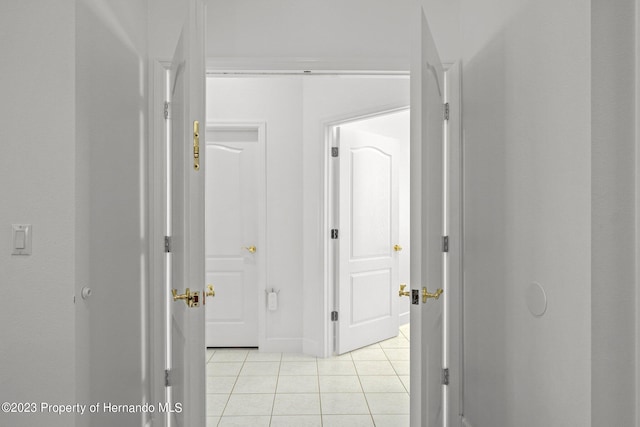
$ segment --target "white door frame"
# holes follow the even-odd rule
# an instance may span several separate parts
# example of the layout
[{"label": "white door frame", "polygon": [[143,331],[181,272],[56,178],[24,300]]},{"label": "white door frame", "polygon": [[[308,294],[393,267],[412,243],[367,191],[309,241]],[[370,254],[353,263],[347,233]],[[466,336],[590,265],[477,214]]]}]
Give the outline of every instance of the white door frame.
[{"label": "white door frame", "polygon": [[[165,354],[167,350],[164,346],[166,342],[165,335],[167,320],[165,307],[168,299],[165,278],[165,268],[164,235],[167,225],[166,205],[167,201],[167,178],[164,167],[167,161],[167,146],[168,138],[164,112],[164,103],[168,96],[168,73],[171,65],[170,61],[153,60],[150,65],[152,78],[149,110],[152,114],[149,121],[148,166],[148,221],[149,239],[149,294],[151,299],[149,317],[149,347],[152,353],[148,356],[151,376],[150,380],[151,402],[168,402],[165,384]],[[151,414],[154,426],[162,427],[166,425],[166,418],[160,414]]]},{"label": "white door frame", "polygon": [[[408,104],[394,107],[380,108],[371,108],[367,113],[348,114],[331,121],[323,123],[324,135],[323,153],[327,153],[323,160],[324,180],[324,230],[331,230],[338,222],[339,205],[338,172],[331,161],[330,154],[336,140],[335,129],[340,126],[359,121],[383,116],[409,110]],[[324,354],[328,356],[335,355],[337,348],[338,332],[337,323],[331,320],[331,311],[338,311],[338,297],[339,277],[338,272],[339,258],[339,248],[336,240],[331,239],[330,233],[326,233],[323,243],[325,256],[324,271],[324,305]]]},{"label": "white door frame", "polygon": [[445,332],[444,337],[445,367],[449,369],[449,385],[446,389],[447,415],[449,426],[462,426],[463,402],[463,357],[464,353],[463,336],[463,305],[464,285],[463,262],[463,162],[463,141],[461,123],[461,62],[445,65],[445,102],[449,104],[449,118],[445,126],[445,154],[447,158],[445,164],[447,204],[447,221],[449,240],[449,248],[446,274],[448,288],[444,295],[445,299]]},{"label": "white door frame", "polygon": [[[148,358],[151,365],[151,388],[153,400],[160,402],[165,400],[164,373],[164,349],[157,346],[164,341],[163,337],[165,320],[162,314],[162,306],[167,299],[163,286],[157,286],[158,278],[163,277],[164,242],[162,237],[165,219],[157,213],[164,209],[162,192],[164,187],[163,165],[166,160],[162,146],[166,136],[164,130],[164,102],[166,90],[166,62],[153,61],[152,68],[153,78],[149,109],[153,118],[149,121],[148,168],[148,210],[150,253],[150,267],[149,271],[151,288],[150,296],[152,300],[149,314],[150,324],[149,333],[150,347],[153,352]],[[454,319],[447,334],[460,338],[448,340],[450,377],[448,407],[450,426],[459,425],[460,416],[463,412],[462,367],[462,291],[463,287],[462,232],[462,145],[460,95],[460,65],[444,64],[448,71],[444,74],[457,80],[447,80],[447,92],[451,97],[447,98],[450,105],[451,117],[448,130],[451,143],[449,150],[449,169],[450,179],[449,194],[450,246],[449,279],[450,287],[459,289],[458,298],[448,298],[448,319]],[[332,349],[334,333],[330,315],[333,299],[330,248],[330,238],[325,234],[323,253],[324,267],[323,271],[324,299],[322,312],[325,316],[323,336],[323,349]],[[264,71],[242,61],[238,64],[227,63],[224,72],[230,74],[237,70],[237,74],[286,74],[290,69],[300,70],[306,67],[294,67],[288,61],[286,70],[271,69]],[[322,156],[321,160],[324,177],[324,194],[322,205],[324,231],[329,229],[329,219],[327,215],[328,198],[329,156]],[[406,75],[407,72],[398,71],[395,63],[386,68],[396,71],[363,73],[347,71],[343,74],[382,75]],[[335,64],[334,70],[348,70],[350,64]],[[224,70],[209,66],[207,73],[220,73]],[[325,123],[324,128],[328,130],[331,125],[340,124],[340,120]],[[329,138],[324,135],[325,153],[328,148]],[[332,70],[324,74],[341,74]],[[458,361],[451,357],[457,353]],[[344,122],[353,117],[344,117]],[[457,72],[449,73],[455,67]],[[323,355],[330,356],[330,350]]]}]

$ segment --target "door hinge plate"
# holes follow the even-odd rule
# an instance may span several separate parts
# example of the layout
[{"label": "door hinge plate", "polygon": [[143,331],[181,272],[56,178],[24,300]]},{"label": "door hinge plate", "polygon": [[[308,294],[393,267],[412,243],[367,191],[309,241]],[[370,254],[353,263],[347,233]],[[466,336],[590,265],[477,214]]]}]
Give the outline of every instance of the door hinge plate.
[{"label": "door hinge plate", "polygon": [[448,368],[444,368],[442,371],[442,375],[441,382],[443,385],[449,385],[449,370]]},{"label": "door hinge plate", "polygon": [[338,321],[338,312],[336,311],[332,311],[331,314],[331,321]]},{"label": "door hinge plate", "polygon": [[170,119],[171,117],[171,106],[170,102],[166,101],[164,103],[164,118],[166,119]]},{"label": "door hinge plate", "polygon": [[444,120],[448,121],[450,117],[450,108],[449,103],[445,103],[444,106]]},{"label": "door hinge plate", "polygon": [[443,246],[442,251],[446,253],[447,252],[449,252],[449,236],[443,236]]},{"label": "door hinge plate", "polygon": [[171,251],[171,240],[170,236],[164,236],[164,249],[165,253],[170,253]]},{"label": "door hinge plate", "polygon": [[331,147],[331,157],[338,157],[339,155],[339,147]]},{"label": "door hinge plate", "polygon": [[338,234],[339,236],[338,230],[339,229],[331,229],[331,239],[338,239]]}]

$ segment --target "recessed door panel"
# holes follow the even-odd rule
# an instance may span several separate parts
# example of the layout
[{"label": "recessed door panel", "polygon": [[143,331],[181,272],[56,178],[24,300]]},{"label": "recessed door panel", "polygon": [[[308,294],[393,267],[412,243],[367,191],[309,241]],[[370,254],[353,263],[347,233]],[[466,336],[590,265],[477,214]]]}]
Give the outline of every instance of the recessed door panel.
[{"label": "recessed door panel", "polygon": [[351,259],[361,258],[384,257],[390,256],[393,244],[391,240],[392,234],[392,185],[394,184],[392,163],[393,159],[390,153],[386,153],[375,147],[354,147],[350,149],[351,163],[350,191],[351,195]]},{"label": "recessed door panel", "polygon": [[243,196],[242,157],[247,154],[243,148],[230,147],[223,145],[207,145],[207,153],[210,163],[207,174],[206,220],[208,225],[206,229],[206,257],[220,257],[239,256],[244,242],[244,230],[245,224],[238,220],[243,215]]},{"label": "recessed door panel", "polygon": [[[355,326],[367,322],[373,322],[389,318],[392,314],[392,304],[390,291],[392,275],[391,269],[384,269],[382,270],[351,274],[351,326]],[[366,298],[359,298],[365,294]]]},{"label": "recessed door panel", "polygon": [[[244,301],[252,296],[247,294],[249,290],[247,287],[249,285],[245,279],[243,270],[233,272],[219,272],[207,273],[207,282],[214,283],[217,295],[224,295],[225,304],[216,304],[215,309],[207,310],[206,315],[206,321],[209,323],[219,324],[224,323],[241,323],[246,320],[245,305]],[[210,300],[209,303],[213,304]]]}]

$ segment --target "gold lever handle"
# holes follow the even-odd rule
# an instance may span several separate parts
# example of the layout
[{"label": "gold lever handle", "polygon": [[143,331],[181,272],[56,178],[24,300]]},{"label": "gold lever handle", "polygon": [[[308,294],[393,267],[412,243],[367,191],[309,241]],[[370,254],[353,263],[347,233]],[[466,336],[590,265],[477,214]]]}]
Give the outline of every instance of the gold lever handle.
[{"label": "gold lever handle", "polygon": [[426,287],[422,287],[422,295],[423,303],[426,303],[429,298],[433,298],[437,300],[438,300],[440,296],[443,292],[443,289],[439,288],[434,293],[430,293],[428,292]]},{"label": "gold lever handle", "polygon": [[215,292],[214,288],[212,284],[208,284],[207,286],[207,290],[205,291],[203,291],[203,305],[206,304],[206,297],[215,297]]},{"label": "gold lever handle", "polygon": [[207,289],[209,290],[206,292],[206,296],[211,297],[215,297],[215,292],[214,288],[212,284],[208,284]]},{"label": "gold lever handle", "polygon": [[399,292],[399,297],[408,296],[412,295],[410,291],[404,291],[407,285],[405,284],[400,284],[400,288],[398,294]]},{"label": "gold lever handle", "polygon": [[242,247],[242,249],[246,249],[248,251],[253,254],[257,251],[257,249],[256,247],[252,245],[253,246],[246,247]]},{"label": "gold lever handle", "polygon": [[178,294],[178,291],[176,289],[172,289],[173,300],[176,301],[180,300],[184,300],[188,307],[192,308],[199,306],[199,292],[191,292],[187,287],[184,294]]},{"label": "gold lever handle", "polygon": [[189,288],[186,288],[185,293],[183,294],[178,294],[178,292],[176,289],[172,289],[173,300],[175,301],[180,300],[186,300],[188,301],[191,297],[191,293]]},{"label": "gold lever handle", "polygon": [[396,244],[395,246],[394,244],[393,250],[397,252],[402,251],[403,248],[400,245]]}]

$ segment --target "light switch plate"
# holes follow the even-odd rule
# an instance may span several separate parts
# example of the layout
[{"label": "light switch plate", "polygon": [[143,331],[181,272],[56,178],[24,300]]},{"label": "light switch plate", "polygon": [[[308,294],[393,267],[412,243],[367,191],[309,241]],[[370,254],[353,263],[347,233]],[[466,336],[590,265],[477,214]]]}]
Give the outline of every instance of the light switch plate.
[{"label": "light switch plate", "polygon": [[32,249],[32,226],[29,224],[12,224],[12,255],[31,255]]}]

